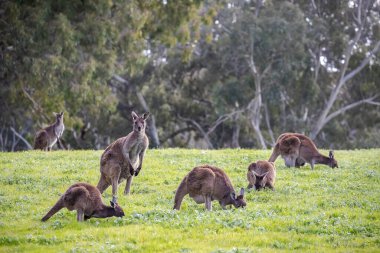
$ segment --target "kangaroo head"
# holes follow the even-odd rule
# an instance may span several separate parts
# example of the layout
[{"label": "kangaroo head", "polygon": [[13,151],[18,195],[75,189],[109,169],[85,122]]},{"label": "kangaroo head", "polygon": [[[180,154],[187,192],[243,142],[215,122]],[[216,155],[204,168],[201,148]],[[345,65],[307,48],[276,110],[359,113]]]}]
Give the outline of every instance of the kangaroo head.
[{"label": "kangaroo head", "polygon": [[122,208],[117,204],[119,203],[115,203],[111,201],[110,200],[111,207],[114,208],[115,213],[114,216],[119,217],[123,217],[125,215]]},{"label": "kangaroo head", "polygon": [[247,177],[247,179],[249,183],[247,188],[250,189],[254,186],[256,180],[255,177],[255,175],[251,172],[256,169],[257,166],[256,163],[251,163],[248,168]]},{"label": "kangaroo head", "polygon": [[242,207],[240,208],[244,208],[246,205],[246,203],[244,199],[244,188],[241,188],[240,194],[237,197],[233,191],[230,195],[230,196],[232,200],[232,204],[237,208]]},{"label": "kangaroo head", "polygon": [[61,122],[63,120],[63,116],[64,112],[59,112],[61,113],[54,113],[56,117],[56,121],[59,122]]},{"label": "kangaroo head", "polygon": [[338,168],[338,164],[334,157],[334,153],[331,149],[329,152],[330,166],[332,168]]},{"label": "kangaroo head", "polygon": [[268,179],[267,176],[269,172],[267,172],[263,174],[259,174],[255,171],[251,170],[253,171],[250,171],[248,177],[250,185],[254,186],[256,190],[259,190],[265,187],[266,184]]},{"label": "kangaroo head", "polygon": [[144,113],[142,116],[138,116],[134,111],[132,111],[133,125],[133,131],[138,132],[144,132],[146,127],[146,120],[149,116],[149,112]]}]

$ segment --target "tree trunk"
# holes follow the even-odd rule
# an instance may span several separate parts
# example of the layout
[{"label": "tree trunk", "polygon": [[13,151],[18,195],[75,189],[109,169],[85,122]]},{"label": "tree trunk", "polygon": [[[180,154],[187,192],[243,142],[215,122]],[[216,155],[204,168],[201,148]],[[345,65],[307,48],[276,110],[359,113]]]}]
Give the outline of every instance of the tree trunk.
[{"label": "tree trunk", "polygon": [[[151,140],[151,147],[154,148],[158,148],[160,145],[160,143],[157,130],[155,119],[155,117],[152,113],[147,121],[148,127],[148,135],[150,136]],[[138,92],[136,93],[139,101],[144,110],[148,112],[150,111],[145,99],[141,93],[142,92]]]},{"label": "tree trunk", "polygon": [[261,116],[262,99],[261,88],[261,78],[259,74],[258,74],[254,65],[250,65],[253,66],[252,70],[255,80],[255,95],[254,99],[252,99],[248,106],[249,114],[250,121],[255,133],[257,139],[259,143],[263,149],[267,149],[267,145],[266,144],[260,128]]},{"label": "tree trunk", "polygon": [[240,115],[239,114],[235,114],[232,119],[233,119],[232,137],[231,147],[234,148],[240,148],[239,140],[240,132],[241,127],[239,121]]}]

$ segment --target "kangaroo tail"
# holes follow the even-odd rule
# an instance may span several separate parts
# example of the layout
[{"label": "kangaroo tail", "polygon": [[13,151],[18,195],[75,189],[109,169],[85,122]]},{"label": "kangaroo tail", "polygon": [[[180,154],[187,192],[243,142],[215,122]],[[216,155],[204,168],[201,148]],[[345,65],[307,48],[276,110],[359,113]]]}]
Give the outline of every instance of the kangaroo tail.
[{"label": "kangaroo tail", "polygon": [[52,216],[64,207],[64,203],[63,198],[62,196],[57,202],[50,210],[41,220],[42,222],[46,221]]},{"label": "kangaroo tail", "polygon": [[177,189],[175,196],[174,202],[174,206],[173,209],[175,209],[180,210],[181,204],[182,201],[185,195],[188,194],[187,183],[187,177],[185,177],[182,181]]}]

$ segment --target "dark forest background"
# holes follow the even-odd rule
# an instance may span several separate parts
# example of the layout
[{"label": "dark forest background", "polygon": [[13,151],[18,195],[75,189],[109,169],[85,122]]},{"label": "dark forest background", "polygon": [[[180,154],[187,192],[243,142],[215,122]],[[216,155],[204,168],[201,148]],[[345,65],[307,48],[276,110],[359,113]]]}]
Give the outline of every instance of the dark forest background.
[{"label": "dark forest background", "polygon": [[0,1],[0,149],[4,151],[22,150],[30,148],[37,130],[54,122],[53,112],[64,111],[65,132],[62,139],[70,149],[102,149],[115,139],[131,132],[131,111],[151,113],[147,130],[152,147],[231,148],[270,148],[279,134],[290,131],[303,133],[314,139],[318,145],[327,148],[344,149],[380,147],[380,2],[373,0],[341,1],[317,0],[297,1],[269,0],[193,1],[80,0]]}]

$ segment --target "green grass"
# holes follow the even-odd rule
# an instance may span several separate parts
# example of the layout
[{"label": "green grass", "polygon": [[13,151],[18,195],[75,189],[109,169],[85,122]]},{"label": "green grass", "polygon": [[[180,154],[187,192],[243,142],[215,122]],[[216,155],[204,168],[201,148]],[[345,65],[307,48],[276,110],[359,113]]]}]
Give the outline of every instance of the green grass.
[{"label": "green grass", "polygon": [[[215,151],[172,149],[148,150],[141,174],[134,179],[130,197],[123,196],[124,182],[119,190],[119,203],[124,209],[126,216],[122,218],[92,219],[83,223],[76,222],[76,213],[63,209],[44,224],[40,220],[70,184],[81,181],[97,184],[99,177],[99,159],[102,151],[72,151],[0,153],[0,252],[275,252],[279,251],[324,252],[380,252],[380,149],[371,150],[335,151],[339,166],[337,170],[318,164],[313,172],[308,165],[299,169],[285,167],[281,157],[276,162],[277,170],[276,191],[246,192],[247,208],[222,210],[217,202],[213,202],[213,212],[206,212],[203,205],[198,205],[187,196],[184,200],[181,211],[172,211],[174,194],[178,185],[187,172],[197,165],[210,164],[223,168],[229,176],[236,189],[247,186],[246,169],[250,162],[270,157],[270,151],[252,150],[221,150]],[[103,194],[106,204],[111,198],[111,187]]]}]

